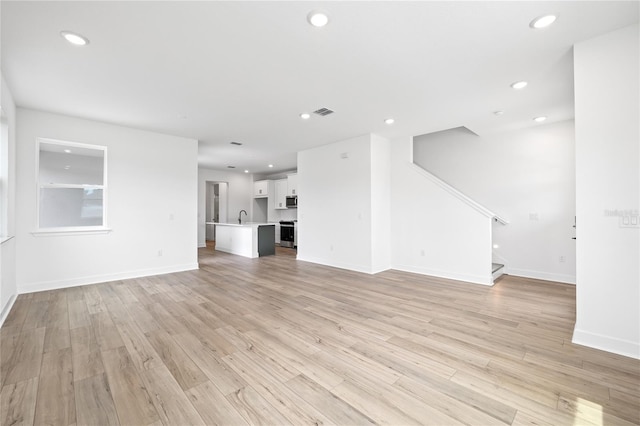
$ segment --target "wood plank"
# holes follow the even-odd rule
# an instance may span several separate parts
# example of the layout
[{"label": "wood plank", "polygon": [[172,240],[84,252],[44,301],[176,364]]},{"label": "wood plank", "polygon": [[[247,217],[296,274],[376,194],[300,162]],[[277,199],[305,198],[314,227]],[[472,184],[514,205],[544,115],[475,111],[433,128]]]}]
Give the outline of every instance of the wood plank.
[{"label": "wood plank", "polygon": [[161,360],[168,369],[174,378],[179,384],[183,390],[189,389],[199,384],[207,382],[209,379],[174,340],[169,334],[161,330],[157,330],[146,335],[150,343],[155,349]]},{"label": "wood plank", "polygon": [[44,344],[44,351],[45,353],[62,349],[69,348],[71,346],[69,325],[67,321],[59,321],[50,323],[46,328]]},{"label": "wood plank", "polygon": [[91,322],[89,314],[86,303],[83,299],[79,300],[68,300],[69,324],[69,328],[72,329],[85,326],[90,326]]},{"label": "wood plank", "polygon": [[101,351],[105,351],[125,345],[119,333],[108,312],[105,307],[105,311],[98,312],[90,315],[92,325],[98,345]]},{"label": "wood plank", "polygon": [[178,334],[173,336],[174,340],[180,345],[185,352],[193,361],[207,376],[221,392],[225,396],[238,390],[246,386],[246,382],[241,378],[231,369],[211,350],[200,342],[196,337],[186,334]]},{"label": "wood plank", "polygon": [[72,358],[74,377],[74,381],[78,381],[90,377],[102,374],[104,370],[100,351],[93,328],[89,326],[83,326],[70,330],[72,354]]},{"label": "wood plank", "polygon": [[293,425],[251,387],[247,386],[233,392],[225,397],[239,414],[244,418],[247,423],[254,425]]},{"label": "wood plank", "polygon": [[304,375],[299,375],[286,382],[287,386],[298,395],[309,403],[338,425],[347,425],[356,424],[360,425],[369,424],[375,424],[375,422],[369,417],[329,391]]},{"label": "wood plank", "polygon": [[408,416],[399,408],[394,406],[393,402],[377,398],[372,394],[368,393],[362,389],[348,381],[345,381],[330,391],[336,396],[361,412],[364,412],[373,419],[375,423],[385,425],[417,425],[421,424],[421,420],[412,418]]},{"label": "wood plank", "polygon": [[225,397],[209,380],[185,391],[187,396],[202,418],[207,425],[248,425],[249,423],[240,415],[229,401]]},{"label": "wood plank", "polygon": [[42,361],[42,372],[40,376],[35,416],[35,424],[60,425],[72,425],[76,423],[76,410],[73,377],[71,350],[70,348],[60,350],[44,354]]},{"label": "wood plank", "polygon": [[258,393],[272,406],[293,424],[325,424],[330,423],[329,419],[321,412],[316,409],[283,384],[267,370],[261,367],[261,363],[242,352],[238,352],[225,357],[224,361],[229,365]]},{"label": "wood plank", "polygon": [[[22,328],[25,322],[29,315],[30,307],[32,300],[31,298],[25,297],[25,295],[18,295],[11,310],[8,314],[3,323],[3,327],[8,327],[17,326]],[[37,328],[35,325],[29,328]]]},{"label": "wood plank", "polygon": [[[29,301],[31,302],[28,306],[26,317],[22,326],[23,330],[39,328],[47,326],[47,317],[49,306],[49,301],[37,301]],[[13,309],[18,309],[16,310],[25,309],[18,307],[18,308],[14,305]],[[3,327],[8,325],[6,320]]]},{"label": "wood plank", "polygon": [[145,335],[134,322],[119,322],[116,326],[135,367],[140,371],[153,368],[157,368],[162,366],[162,360],[160,356],[150,343]]},{"label": "wood plank", "polygon": [[18,335],[14,343],[14,347],[9,358],[4,362],[5,367],[3,373],[3,385],[16,383],[40,376],[43,353],[45,332],[45,328],[38,328],[24,331]]},{"label": "wood plank", "polygon": [[28,380],[19,382],[14,384],[9,384],[3,387],[0,393],[0,425],[30,425],[34,424],[38,384],[38,378],[33,378]]},{"label": "wood plank", "polygon": [[81,425],[118,425],[120,424],[113,401],[107,379],[104,373],[96,376],[86,378],[75,382],[74,384],[77,415],[77,422]]},{"label": "wood plank", "polygon": [[474,425],[487,425],[503,426],[506,424],[511,424],[512,418],[507,423],[486,413],[482,410],[462,402],[458,399],[447,395],[408,377],[402,377],[393,385],[408,392],[422,401],[429,401],[429,405],[450,417],[465,424]]},{"label": "wood plank", "polygon": [[131,359],[125,347],[121,347],[101,353],[102,354],[104,366],[113,399],[121,424],[132,425],[148,425],[160,420],[149,394],[138,373],[135,368]]},{"label": "wood plank", "polygon": [[173,377],[167,368],[161,367],[141,371],[141,376],[146,388],[150,395],[153,403],[162,421],[166,425],[204,425],[205,423]]}]

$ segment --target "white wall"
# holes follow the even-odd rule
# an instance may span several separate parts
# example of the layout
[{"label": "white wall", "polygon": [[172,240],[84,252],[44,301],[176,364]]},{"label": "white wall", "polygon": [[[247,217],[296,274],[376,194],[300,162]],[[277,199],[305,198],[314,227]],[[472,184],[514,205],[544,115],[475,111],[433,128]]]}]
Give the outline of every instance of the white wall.
[{"label": "white wall", "polygon": [[574,121],[570,120],[551,124],[534,124],[528,128],[510,132],[478,136],[462,128],[425,135],[414,138],[414,162],[418,164],[481,204],[509,220],[509,225],[494,224],[493,243],[499,246],[494,251],[494,260],[506,265],[506,273],[515,275],[575,284],[575,233],[573,228],[575,213],[575,148]]},{"label": "white wall", "polygon": [[370,273],[376,271],[372,262],[372,138],[370,134],[303,151],[298,153],[298,185],[299,189],[298,226],[298,259],[326,265]]},{"label": "white wall", "polygon": [[391,186],[391,262],[394,269],[488,285],[492,284],[491,273],[491,218],[484,215],[448,192],[431,180],[425,178],[420,169],[412,163],[412,137],[392,140]]},{"label": "white wall", "polygon": [[[196,208],[197,204],[197,141],[122,127],[66,116],[18,108],[17,121],[17,156],[16,235],[18,292],[20,293],[192,269],[197,268]],[[108,146],[108,196],[107,225],[113,231],[107,234],[37,236],[32,234],[36,225],[36,137]]]},{"label": "white wall", "polygon": [[640,206],[640,187],[639,74],[639,30],[635,25],[577,44],[574,49],[576,117],[577,283],[577,320],[573,338],[573,342],[635,357],[640,359],[640,226],[624,227],[623,215],[638,217]]},{"label": "white wall", "polygon": [[391,196],[391,149],[389,141],[376,135],[371,135],[371,218],[372,272],[379,272],[389,269],[391,265],[391,212],[390,208]]},{"label": "white wall", "polygon": [[[198,219],[197,223],[198,235],[198,247],[206,247],[205,235],[206,227],[206,182],[227,182],[227,221],[232,222],[236,221],[240,210],[246,210],[249,216],[247,217],[252,217],[253,186],[252,175],[243,173],[223,171],[203,168],[198,168]],[[221,212],[220,217],[224,217]]]},{"label": "white wall", "polygon": [[0,74],[0,103],[8,128],[8,139],[7,150],[2,152],[2,157],[6,156],[0,171],[3,187],[7,194],[7,205],[2,205],[2,216],[6,223],[3,231],[5,235],[1,235],[0,254],[0,326],[4,320],[17,294],[16,273],[16,266],[15,261],[16,255],[15,238],[10,238],[15,235],[15,175],[16,171],[15,162],[15,119],[16,111],[15,104],[10,91],[3,77]]}]

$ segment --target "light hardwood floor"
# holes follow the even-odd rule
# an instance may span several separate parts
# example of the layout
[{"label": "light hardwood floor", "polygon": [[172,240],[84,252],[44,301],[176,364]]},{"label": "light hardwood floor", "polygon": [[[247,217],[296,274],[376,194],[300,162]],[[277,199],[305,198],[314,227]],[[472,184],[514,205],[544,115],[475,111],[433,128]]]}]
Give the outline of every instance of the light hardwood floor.
[{"label": "light hardwood floor", "polygon": [[493,288],[391,271],[372,276],[296,261],[292,250],[280,249],[277,256],[251,259],[215,252],[209,248],[200,250],[200,270],[19,296],[0,332],[1,425],[26,424],[84,425],[309,424],[559,425],[627,425],[640,423],[640,361],[570,344],[575,315],[574,286],[504,276]]}]

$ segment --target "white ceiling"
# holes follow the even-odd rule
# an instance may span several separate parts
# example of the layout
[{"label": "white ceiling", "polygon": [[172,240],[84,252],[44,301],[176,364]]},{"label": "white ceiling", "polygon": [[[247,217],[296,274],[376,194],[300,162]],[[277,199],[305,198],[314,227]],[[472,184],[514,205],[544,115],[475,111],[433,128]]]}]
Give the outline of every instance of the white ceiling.
[{"label": "white ceiling", "polygon": [[[638,2],[591,1],[529,2],[346,2],[233,2],[181,1],[103,2],[85,1],[63,2],[1,1],[2,72],[19,106],[65,114],[197,139],[200,141],[199,165],[223,170],[229,164],[255,173],[296,168],[296,151],[367,133],[375,133],[388,138],[422,134],[463,125],[480,134],[537,125],[531,118],[541,115],[549,116],[547,123],[573,118],[572,44],[638,22]],[[307,13],[319,8],[328,12],[331,22],[324,28],[311,27],[306,20]],[[544,30],[531,30],[528,25],[533,18],[551,12],[559,17],[554,25]],[[78,32],[91,40],[86,47],[71,46],[58,35],[63,30]],[[311,112],[323,106],[335,110],[333,115],[300,120],[300,112]],[[529,86],[518,92],[509,87],[511,82],[527,79]],[[382,120],[395,117],[396,123],[389,127]],[[494,110],[505,110],[503,116],[494,116]],[[241,147],[230,145],[231,140],[244,143]]]}]

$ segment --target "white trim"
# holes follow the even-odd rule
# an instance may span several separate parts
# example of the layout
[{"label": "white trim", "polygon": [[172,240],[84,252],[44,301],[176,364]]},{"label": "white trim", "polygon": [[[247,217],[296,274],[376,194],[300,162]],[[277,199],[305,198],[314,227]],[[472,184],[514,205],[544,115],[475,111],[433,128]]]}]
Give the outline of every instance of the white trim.
[{"label": "white trim", "polygon": [[[40,228],[40,192],[42,188],[65,188],[96,189],[102,190],[102,225],[98,227],[93,226],[89,227],[74,227],[89,231],[93,231],[97,228],[108,229],[108,176],[107,172],[108,166],[108,153],[107,146],[97,145],[66,141],[41,137],[36,137],[35,164],[36,207],[36,221],[35,226],[36,230],[32,234],[43,232],[56,232],[46,228]],[[81,185],[59,184],[40,184],[40,147],[41,143],[100,151],[102,151],[103,163],[103,178],[102,185]],[[76,232],[76,229],[62,228],[56,228],[60,232]]]},{"label": "white trim", "polygon": [[60,228],[45,228],[31,232],[32,235],[38,237],[62,236],[85,235],[106,234],[112,232],[114,229],[103,227],[62,227]]},{"label": "white trim", "polygon": [[434,269],[418,267],[409,265],[392,265],[391,269],[423,275],[433,276],[435,277],[459,281],[488,286],[493,286],[493,281],[492,274],[488,272],[487,276],[471,274],[463,274],[447,271],[434,270]]},{"label": "white trim", "polygon": [[573,334],[572,343],[597,349],[637,359],[640,359],[640,345],[639,343],[611,337],[589,332],[575,328]]},{"label": "white trim", "polygon": [[574,275],[551,273],[546,272],[522,269],[516,269],[509,267],[505,266],[504,273],[512,276],[516,276],[526,278],[530,278],[548,281],[551,281],[576,285],[576,276]]},{"label": "white trim", "polygon": [[199,269],[198,263],[190,263],[188,264],[176,265],[159,268],[144,269],[112,274],[98,275],[82,277],[71,279],[38,282],[24,285],[19,288],[19,293],[21,294],[79,286],[91,284],[95,284],[112,281],[130,279],[156,275],[195,270]]},{"label": "white trim", "polygon": [[370,268],[367,268],[360,265],[353,264],[341,262],[337,262],[319,258],[307,257],[302,257],[298,254],[295,259],[299,261],[304,261],[331,267],[369,274],[371,275],[376,273],[383,272],[378,270],[375,271]]},{"label": "white trim", "polygon": [[494,219],[495,221],[505,225],[509,223],[507,220],[470,198],[455,188],[436,176],[414,163],[409,163],[415,171],[449,193],[485,216]]},{"label": "white trim", "polygon": [[13,294],[5,306],[0,313],[0,328],[3,325],[17,298],[17,294]]},{"label": "white trim", "polygon": [[42,184],[38,186],[41,188],[54,189],[58,188],[65,189],[100,189],[104,190],[104,185],[77,184]]},{"label": "white trim", "polygon": [[14,238],[14,236],[1,236],[0,239],[0,244],[3,244]]},{"label": "white trim", "polygon": [[[41,141],[51,144],[65,146],[69,146],[77,148],[83,148],[90,149],[101,150],[106,152],[107,147],[102,145],[98,145],[69,141],[44,137],[37,137],[38,144]],[[37,154],[39,157],[39,148]]]}]

